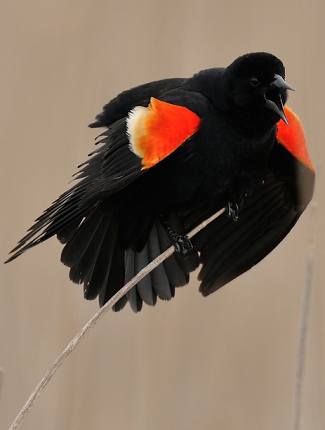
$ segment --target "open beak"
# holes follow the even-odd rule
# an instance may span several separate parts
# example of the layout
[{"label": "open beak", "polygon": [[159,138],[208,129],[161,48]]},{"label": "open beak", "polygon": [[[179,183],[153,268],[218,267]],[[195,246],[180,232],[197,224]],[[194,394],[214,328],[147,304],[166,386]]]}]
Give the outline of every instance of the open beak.
[{"label": "open beak", "polygon": [[[289,124],[284,112],[282,98],[281,99],[281,94],[279,92],[279,106],[274,102],[272,100],[266,99],[265,103],[265,107],[266,107],[272,110],[278,114],[280,118],[284,121],[286,125],[290,125]],[[281,89],[294,91],[294,89],[288,84],[285,81],[280,75],[275,74],[274,76],[274,80],[271,85]]]},{"label": "open beak", "polygon": [[289,125],[289,123],[286,117],[284,112],[282,100],[280,95],[279,98],[281,108],[279,108],[277,104],[274,102],[270,100],[266,99],[265,106],[266,107],[272,110],[277,113],[280,117],[285,123],[287,125]]}]

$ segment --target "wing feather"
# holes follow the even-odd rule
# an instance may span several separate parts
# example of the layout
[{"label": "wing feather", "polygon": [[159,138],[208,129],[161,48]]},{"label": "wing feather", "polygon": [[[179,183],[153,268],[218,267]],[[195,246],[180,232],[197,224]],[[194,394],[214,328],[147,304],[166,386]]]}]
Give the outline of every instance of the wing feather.
[{"label": "wing feather", "polygon": [[[194,237],[193,242],[196,248],[200,251],[201,262],[203,266],[199,274],[201,282],[200,289],[204,297],[221,287],[249,269],[260,261],[280,243],[293,227],[311,199],[313,194],[314,172],[289,153],[283,146],[276,144],[272,154],[264,184],[252,195],[246,197],[237,222],[234,222],[224,214],[217,219]],[[193,214],[188,215],[193,218]]]}]

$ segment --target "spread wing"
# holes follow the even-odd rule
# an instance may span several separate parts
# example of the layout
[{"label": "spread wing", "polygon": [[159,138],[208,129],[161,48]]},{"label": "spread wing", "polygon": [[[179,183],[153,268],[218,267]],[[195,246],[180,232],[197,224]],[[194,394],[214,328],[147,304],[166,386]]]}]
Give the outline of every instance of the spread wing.
[{"label": "spread wing", "polygon": [[294,122],[298,119],[290,117],[291,132],[286,136],[280,124],[278,128],[277,139],[272,151],[264,184],[253,195],[246,197],[237,222],[233,222],[223,214],[198,234],[193,240],[195,248],[200,251],[202,268],[198,277],[201,281],[200,290],[204,296],[209,294],[221,287],[249,269],[260,261],[278,245],[293,227],[308,204],[312,197],[314,184],[314,171],[306,150],[304,137],[301,133],[298,135],[297,127],[300,128],[300,122]]},{"label": "spread wing", "polygon": [[14,259],[30,248],[57,234],[60,240],[64,242],[68,239],[65,235],[72,230],[71,225],[79,225],[83,219],[93,213],[103,201],[108,201],[115,194],[142,175],[150,168],[169,155],[191,137],[199,127],[200,119],[195,113],[185,107],[152,98],[148,107],[139,106],[128,111],[126,107],[127,116],[116,120],[100,137],[99,148],[90,154],[90,159],[81,165],[75,179],[80,180],[73,187],[58,198],[36,221],[27,234],[12,251],[13,254],[8,261]]}]

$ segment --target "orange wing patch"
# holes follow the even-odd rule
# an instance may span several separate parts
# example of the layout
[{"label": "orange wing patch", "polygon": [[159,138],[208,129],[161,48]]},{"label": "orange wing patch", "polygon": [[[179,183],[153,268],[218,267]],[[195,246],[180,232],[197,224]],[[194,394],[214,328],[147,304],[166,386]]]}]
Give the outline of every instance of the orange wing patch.
[{"label": "orange wing patch", "polygon": [[200,118],[192,111],[184,107],[161,101],[152,97],[148,107],[137,106],[129,112],[127,120],[127,131],[130,143],[130,150],[142,159],[143,169],[147,169],[153,166],[168,156],[197,131],[200,123]]},{"label": "orange wing patch", "polygon": [[284,122],[280,120],[277,125],[277,140],[296,158],[304,164],[313,172],[316,172],[313,166],[308,153],[306,144],[306,140],[303,127],[301,122],[296,114],[289,108],[285,106],[284,111],[289,123],[288,127]]}]

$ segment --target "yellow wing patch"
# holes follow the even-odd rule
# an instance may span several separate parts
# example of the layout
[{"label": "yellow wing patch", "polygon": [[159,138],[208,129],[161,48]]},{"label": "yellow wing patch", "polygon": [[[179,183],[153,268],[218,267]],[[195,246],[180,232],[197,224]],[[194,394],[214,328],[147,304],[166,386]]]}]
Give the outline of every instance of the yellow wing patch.
[{"label": "yellow wing patch", "polygon": [[164,102],[151,97],[150,103],[148,107],[137,106],[129,112],[127,120],[127,131],[129,139],[131,151],[142,159],[143,169],[147,169],[153,166],[168,156],[197,131],[200,123],[200,118],[192,111],[184,107]]}]

